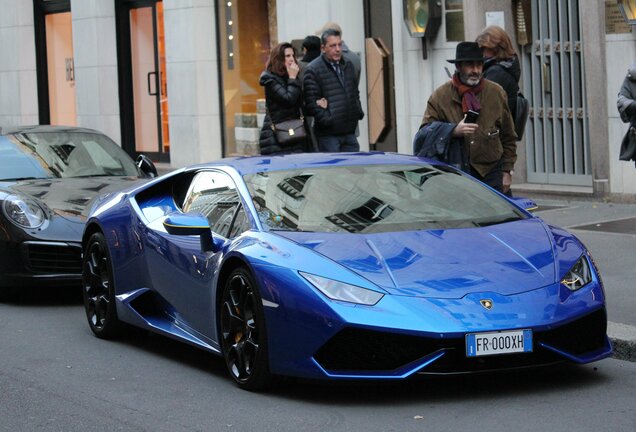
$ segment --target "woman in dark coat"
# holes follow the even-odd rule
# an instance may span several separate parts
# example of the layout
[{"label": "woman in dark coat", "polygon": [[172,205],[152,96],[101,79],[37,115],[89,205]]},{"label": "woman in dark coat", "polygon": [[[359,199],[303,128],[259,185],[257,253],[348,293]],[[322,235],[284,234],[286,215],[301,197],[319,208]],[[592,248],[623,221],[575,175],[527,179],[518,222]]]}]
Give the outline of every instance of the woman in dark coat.
[{"label": "woman in dark coat", "polygon": [[306,140],[291,145],[281,146],[277,141],[273,133],[271,124],[302,117],[303,102],[301,82],[298,78],[299,70],[295,49],[290,43],[285,42],[277,45],[272,49],[266,66],[266,70],[261,74],[259,82],[265,89],[265,97],[267,110],[259,141],[261,154],[268,155],[303,152],[308,149]]},{"label": "woman in dark coat", "polygon": [[[508,105],[513,121],[516,121],[517,101],[517,95],[519,91],[519,81],[521,72],[518,57],[515,49],[510,38],[503,28],[495,25],[491,25],[486,27],[476,38],[476,42],[482,50],[485,59],[483,77],[500,85],[506,93]],[[503,180],[504,184],[511,184],[512,171],[503,171]],[[512,197],[512,193],[509,188],[505,195]]]},{"label": "woman in dark coat", "polygon": [[625,161],[636,161],[636,60],[630,67],[619,92],[617,102],[618,110],[622,121],[631,124],[622,142],[619,159]]},{"label": "woman in dark coat", "polygon": [[517,95],[519,91],[519,81],[521,72],[520,65],[517,55],[510,38],[503,28],[495,25],[487,26],[477,37],[476,41],[482,50],[484,56],[487,60],[484,64],[484,76],[485,78],[498,84],[503,87],[507,94],[509,108],[514,120],[516,116]]},{"label": "woman in dark coat", "polygon": [[618,94],[617,105],[621,120],[626,123],[629,123],[636,128],[636,61],[634,61],[630,67]]}]

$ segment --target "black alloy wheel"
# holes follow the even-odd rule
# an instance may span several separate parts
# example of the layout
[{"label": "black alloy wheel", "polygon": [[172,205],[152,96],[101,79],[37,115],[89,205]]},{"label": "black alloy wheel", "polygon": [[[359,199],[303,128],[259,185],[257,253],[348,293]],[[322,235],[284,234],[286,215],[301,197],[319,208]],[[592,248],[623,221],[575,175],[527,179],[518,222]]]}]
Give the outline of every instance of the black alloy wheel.
[{"label": "black alloy wheel", "polygon": [[267,340],[262,302],[253,278],[249,271],[244,268],[236,268],[225,282],[222,298],[220,316],[221,346],[226,365],[231,375],[239,387],[248,390],[261,390],[271,384],[272,377],[269,371],[268,360]]},{"label": "black alloy wheel", "polygon": [[83,297],[86,313],[90,328],[97,337],[105,339],[113,338],[121,334],[123,323],[118,319],[116,311],[115,292],[113,281],[111,262],[106,240],[102,233],[94,233],[90,237],[84,252],[83,263]]}]

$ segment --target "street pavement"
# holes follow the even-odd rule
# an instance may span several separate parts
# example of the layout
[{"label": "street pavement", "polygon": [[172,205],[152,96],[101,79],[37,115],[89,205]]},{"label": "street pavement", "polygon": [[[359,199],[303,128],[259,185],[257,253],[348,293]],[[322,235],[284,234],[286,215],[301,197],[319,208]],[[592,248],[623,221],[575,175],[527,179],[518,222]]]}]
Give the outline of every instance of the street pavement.
[{"label": "street pavement", "polygon": [[[624,360],[636,361],[636,203],[612,203],[576,194],[572,197],[564,196],[551,198],[549,193],[526,190],[521,186],[519,195],[532,199],[540,206],[534,214],[550,224],[565,228],[574,234],[588,247],[600,270],[606,293],[608,314],[608,334],[614,346],[614,357]],[[160,175],[172,170],[169,164],[157,164]]]}]

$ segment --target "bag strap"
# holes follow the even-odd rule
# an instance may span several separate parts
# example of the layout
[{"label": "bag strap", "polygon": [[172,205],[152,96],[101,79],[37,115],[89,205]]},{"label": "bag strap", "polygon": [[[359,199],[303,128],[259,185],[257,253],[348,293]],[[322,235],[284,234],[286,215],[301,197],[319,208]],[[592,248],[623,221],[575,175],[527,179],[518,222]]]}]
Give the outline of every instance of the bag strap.
[{"label": "bag strap", "polygon": [[[275,131],[275,125],[269,112],[269,110],[267,104],[267,99],[266,102],[266,113],[270,120],[270,126],[273,131]],[[302,108],[299,108],[299,115],[300,115],[299,119],[303,121],[304,121],[304,116],[302,110]]]}]

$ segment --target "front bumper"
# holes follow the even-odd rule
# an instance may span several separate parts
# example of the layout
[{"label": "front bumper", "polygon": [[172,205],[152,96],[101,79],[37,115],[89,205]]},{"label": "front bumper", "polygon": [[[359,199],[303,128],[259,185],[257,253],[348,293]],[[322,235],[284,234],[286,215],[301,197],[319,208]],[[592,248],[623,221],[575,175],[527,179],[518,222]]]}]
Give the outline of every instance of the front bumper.
[{"label": "front bumper", "polygon": [[45,286],[76,285],[81,282],[81,244],[73,242],[26,241],[18,244],[10,244],[6,243],[0,244],[0,287],[21,286]]},{"label": "front bumper", "polygon": [[415,373],[420,374],[460,374],[542,366],[563,362],[588,363],[611,355],[611,346],[606,335],[607,321],[605,309],[600,309],[566,324],[549,329],[534,331],[533,336],[534,347],[532,352],[479,357],[466,357],[465,337],[423,337],[386,333],[348,327],[342,330],[318,351],[314,357],[315,362],[329,377],[405,377]]},{"label": "front bumper", "polygon": [[[608,357],[613,353],[607,334],[607,320],[603,290],[600,282],[596,281],[576,292],[571,292],[557,284],[509,296],[502,296],[492,292],[470,294],[458,299],[421,298],[386,295],[375,307],[364,307],[327,301],[309,303],[300,308],[291,309],[286,304],[284,311],[266,310],[270,348],[270,367],[274,373],[315,378],[348,379],[401,379],[417,374],[458,374],[541,366],[562,362],[587,363]],[[533,334],[533,352],[467,358],[465,336],[469,333],[492,332],[530,328]],[[495,307],[488,311],[479,303],[482,298],[492,299]]]}]

